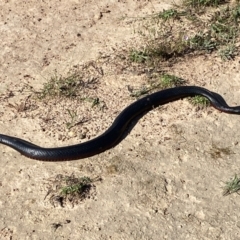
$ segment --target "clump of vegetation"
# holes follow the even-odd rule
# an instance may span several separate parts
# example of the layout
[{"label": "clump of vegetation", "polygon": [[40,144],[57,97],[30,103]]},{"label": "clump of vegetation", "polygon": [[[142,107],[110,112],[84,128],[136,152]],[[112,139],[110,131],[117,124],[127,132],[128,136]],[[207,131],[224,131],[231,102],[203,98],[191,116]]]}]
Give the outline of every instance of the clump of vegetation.
[{"label": "clump of vegetation", "polygon": [[134,89],[129,86],[128,87],[128,91],[130,92],[130,96],[133,97],[139,98],[140,96],[145,95],[150,92],[157,89],[161,89],[179,86],[183,85],[187,82],[185,80],[180,78],[173,75],[167,74],[163,73],[165,74],[158,74],[154,76],[154,80],[147,86],[145,85],[138,89]]},{"label": "clump of vegetation", "polygon": [[218,53],[219,53],[219,55],[222,59],[226,61],[227,60],[232,60],[237,56],[237,52],[236,47],[235,45],[228,45],[230,46],[226,46],[225,48],[220,49]]},{"label": "clump of vegetation", "polygon": [[195,96],[190,98],[189,99],[192,104],[197,106],[201,108],[204,108],[210,105],[210,101],[205,97],[198,95]]},{"label": "clump of vegetation", "polygon": [[85,64],[81,65],[70,70],[67,74],[63,75],[59,74],[55,71],[54,75],[50,77],[50,78],[44,85],[42,90],[38,93],[38,97],[41,99],[48,97],[54,97],[73,98],[78,97],[82,95],[83,90],[90,89],[94,88],[99,78],[103,76],[103,72],[102,67],[98,66],[96,62],[90,61]]},{"label": "clump of vegetation", "polygon": [[[147,63],[155,66],[161,61],[166,61],[187,55],[188,54],[202,54],[202,52],[209,53],[217,52],[223,60],[228,60],[233,59],[239,52],[237,44],[239,37],[240,11],[240,2],[222,7],[227,1],[221,0],[185,0],[182,6],[178,6],[178,9],[173,8],[168,10],[164,10],[159,13],[141,19],[138,28],[138,32],[143,38],[145,44],[142,48],[144,50],[131,49],[130,61],[141,63]],[[203,10],[199,11],[200,6]]]},{"label": "clump of vegetation", "polygon": [[170,9],[166,10],[161,11],[163,12],[158,13],[157,17],[163,20],[164,21],[166,21],[172,19],[179,19],[179,18],[183,13],[180,12],[175,9]]},{"label": "clump of vegetation", "polygon": [[46,96],[57,97],[63,96],[64,97],[74,97],[78,95],[79,88],[84,84],[83,81],[82,77],[79,73],[75,72],[77,73],[70,73],[68,76],[64,77],[60,75],[55,74],[54,76],[50,77],[49,81],[45,83],[42,90],[39,94],[40,99],[41,98],[45,98]]},{"label": "clump of vegetation", "polygon": [[160,84],[163,88],[167,88],[179,86],[183,85],[185,82],[186,81],[182,79],[173,75],[167,74],[163,74],[159,76],[160,80]]},{"label": "clump of vegetation", "polygon": [[139,63],[143,63],[148,60],[148,56],[147,52],[146,52],[143,50],[131,50],[130,53],[129,57],[131,61]]},{"label": "clump of vegetation", "polygon": [[85,79],[83,74],[81,72],[77,71],[75,72],[70,72],[65,76],[59,75],[55,73],[55,75],[51,77],[50,78],[43,86],[43,89],[38,93],[38,97],[41,99],[48,97],[59,97],[70,98],[81,97],[83,89],[92,88],[95,83],[96,85],[96,78]]},{"label": "clump of vegetation", "polygon": [[52,180],[50,180],[51,184],[49,185],[49,189],[47,194],[45,198],[49,195],[50,195],[49,202],[54,206],[59,205],[62,207],[69,203],[73,206],[77,204],[85,199],[89,198],[94,197],[95,193],[92,193],[91,190],[95,189],[95,187],[94,182],[99,181],[101,181],[101,178],[99,177],[92,179],[88,177],[82,177],[78,178],[73,174],[69,176],[58,175]]},{"label": "clump of vegetation", "polygon": [[224,188],[223,195],[223,196],[227,196],[228,195],[239,191],[240,189],[240,179],[237,175],[236,173],[234,177],[235,178],[233,178],[229,181],[224,184],[226,184]]},{"label": "clump of vegetation", "polygon": [[138,89],[134,89],[129,86],[128,87],[128,91],[130,92],[130,96],[132,97],[139,98],[141,96],[145,95],[150,92],[150,91],[154,89],[152,86],[142,86],[142,87]]},{"label": "clump of vegetation", "polygon": [[73,176],[68,177],[70,176],[64,178],[65,182],[66,185],[61,188],[60,194],[65,196],[68,195],[77,195],[82,198],[88,191],[90,189],[92,181],[93,180],[88,177],[85,177],[77,178]]}]

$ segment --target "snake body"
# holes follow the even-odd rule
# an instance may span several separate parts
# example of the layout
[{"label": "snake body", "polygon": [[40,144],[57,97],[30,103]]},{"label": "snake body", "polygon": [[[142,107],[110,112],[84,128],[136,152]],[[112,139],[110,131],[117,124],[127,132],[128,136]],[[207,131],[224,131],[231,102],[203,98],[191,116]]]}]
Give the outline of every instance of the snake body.
[{"label": "snake body", "polygon": [[180,86],[182,87],[169,88],[144,97],[131,104],[122,111],[117,117],[112,124],[104,133],[97,137],[86,142],[74,145],[54,148],[44,148],[31,143],[22,139],[1,134],[0,135],[0,143],[8,146],[16,150],[25,156],[33,159],[45,161],[61,161],[81,159],[95,155],[105,151],[117,145],[122,139],[129,124],[136,118],[158,106],[180,99],[197,95],[205,96],[210,102],[213,107],[223,112],[231,114],[240,114],[240,106],[235,107],[231,107],[227,105],[223,98],[219,95],[204,88],[195,86]]}]

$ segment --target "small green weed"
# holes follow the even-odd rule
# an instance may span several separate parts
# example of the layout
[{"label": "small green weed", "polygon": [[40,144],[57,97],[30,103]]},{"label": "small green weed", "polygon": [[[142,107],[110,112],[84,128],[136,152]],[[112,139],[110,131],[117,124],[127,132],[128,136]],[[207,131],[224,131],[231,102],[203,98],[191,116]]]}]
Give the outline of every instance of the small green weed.
[{"label": "small green weed", "polygon": [[186,81],[182,79],[173,75],[165,74],[164,74],[160,76],[160,83],[163,88],[167,88],[179,86],[184,84],[185,82]]},{"label": "small green weed", "polygon": [[66,177],[65,182],[66,182],[66,186],[63,186],[61,189],[60,194],[65,195],[69,195],[67,194],[73,195],[78,194],[82,195],[87,190],[90,188],[90,183],[91,185],[92,181],[89,177],[85,177],[77,178],[70,176],[72,177]]},{"label": "small green weed", "polygon": [[165,21],[169,20],[170,19],[175,19],[179,18],[180,15],[182,15],[182,13],[180,13],[175,9],[167,9],[169,10],[164,10],[156,15],[156,17],[163,19]]},{"label": "small green weed", "polygon": [[226,186],[224,187],[223,196],[227,196],[228,195],[239,191],[240,189],[240,179],[237,175],[236,173],[234,177],[234,178],[227,182],[226,181]]},{"label": "small green weed", "polygon": [[73,98],[81,96],[83,91],[86,89],[93,89],[98,81],[98,79],[102,77],[104,73],[102,68],[97,61],[90,61],[86,63],[78,66],[74,66],[69,72],[64,75],[59,74],[55,71],[53,75],[44,85],[41,91],[36,94],[41,99],[48,97],[54,97]]},{"label": "small green weed", "polygon": [[143,86],[139,89],[134,89],[129,86],[128,87],[128,91],[130,92],[130,96],[132,97],[139,98],[139,97],[144,95],[151,91],[153,88],[151,87]]},{"label": "small green weed", "polygon": [[160,89],[173,87],[180,86],[186,83],[186,81],[180,78],[173,75],[165,74],[158,75],[158,73],[155,77],[154,75],[154,81],[151,82],[149,86],[142,86],[142,87],[138,89],[134,89],[129,86],[128,87],[128,91],[130,92],[130,96],[133,97],[139,98],[140,96],[145,95],[150,92],[156,89]]},{"label": "small green weed", "polygon": [[80,201],[82,201],[87,198],[94,197],[94,193],[92,194],[90,193],[91,189],[95,189],[95,187],[94,182],[99,181],[101,181],[101,178],[99,177],[92,179],[88,177],[82,177],[78,178],[73,174],[69,176],[64,176],[59,174],[56,177],[52,182],[51,180],[52,183],[45,198],[49,195],[51,195],[50,196],[49,200],[51,204],[55,206],[56,204],[62,206],[60,207],[64,207],[67,203],[72,203],[72,207]]},{"label": "small green weed", "polygon": [[132,50],[131,52],[130,50],[130,54],[129,57],[132,62],[143,63],[148,60],[149,57],[145,50],[141,51],[136,50]]},{"label": "small green weed", "polygon": [[144,85],[138,89],[134,89],[129,86],[128,87],[128,91],[130,92],[130,96],[133,97],[138,98],[143,95],[145,95],[155,89],[160,89],[174,87],[183,85],[187,82],[183,79],[169,74],[161,74],[160,76],[158,75],[154,76],[155,80],[151,82],[148,86]]},{"label": "small green weed", "polygon": [[73,97],[78,95],[78,92],[81,85],[83,85],[82,76],[78,73],[72,73],[69,75],[65,77],[61,76],[62,75],[58,76],[55,72],[55,75],[51,77],[49,81],[48,82],[44,84],[42,91],[38,94],[39,98],[52,97]]},{"label": "small green weed", "polygon": [[70,122],[68,122],[66,123],[67,129],[70,129],[76,125],[77,119],[77,112],[76,111],[72,111],[68,109],[67,110],[67,111],[71,119]]},{"label": "small green weed", "polygon": [[208,33],[202,34],[204,33],[199,33],[197,34],[193,37],[188,40],[189,45],[187,46],[191,47],[189,48],[195,51],[196,50],[204,50],[208,52],[212,52],[213,51],[217,48],[218,44],[211,36],[208,31]]},{"label": "small green weed", "polygon": [[80,99],[88,102],[91,103],[91,107],[94,108],[94,107],[98,107],[98,109],[103,110],[105,107],[106,109],[106,104],[103,100],[102,102],[98,97],[85,97],[87,98],[82,98]]},{"label": "small green weed", "polygon": [[89,97],[81,99],[84,100],[88,102],[92,103],[91,107],[94,107],[100,104],[100,100],[97,96],[96,98]]},{"label": "small green weed", "polygon": [[228,45],[230,46],[226,46],[225,48],[219,50],[219,52],[218,52],[220,57],[225,61],[228,60],[233,60],[237,54],[237,50],[235,45]]},{"label": "small green weed", "polygon": [[195,96],[190,98],[190,102],[194,105],[198,105],[197,106],[202,108],[205,107],[209,106],[210,105],[210,101],[206,98],[202,96],[197,95]]}]

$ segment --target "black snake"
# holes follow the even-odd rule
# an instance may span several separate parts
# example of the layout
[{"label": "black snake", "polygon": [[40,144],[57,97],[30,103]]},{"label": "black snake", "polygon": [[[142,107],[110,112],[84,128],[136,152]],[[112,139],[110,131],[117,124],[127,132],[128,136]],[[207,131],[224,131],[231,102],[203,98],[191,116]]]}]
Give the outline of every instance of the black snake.
[{"label": "black snake", "polygon": [[240,114],[240,106],[234,107],[228,106],[222,97],[216,93],[215,93],[203,88],[194,86],[180,86],[182,87],[169,88],[144,97],[136,101],[124,109],[105,132],[99,136],[86,142],[70,146],[54,148],[43,148],[22,139],[1,134],[0,135],[0,143],[4,144],[16,150],[27,157],[34,159],[45,161],[60,161],[80,159],[93,156],[113,147],[121,141],[130,122],[136,118],[156,107],[182,98],[198,95],[206,97],[210,102],[213,107],[221,111],[231,114]]}]

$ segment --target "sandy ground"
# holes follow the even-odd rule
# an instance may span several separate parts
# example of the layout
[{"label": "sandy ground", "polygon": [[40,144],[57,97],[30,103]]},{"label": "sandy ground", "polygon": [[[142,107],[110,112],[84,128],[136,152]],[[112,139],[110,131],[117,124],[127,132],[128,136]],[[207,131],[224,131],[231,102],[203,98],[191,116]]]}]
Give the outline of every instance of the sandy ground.
[{"label": "sandy ground", "polygon": [[[0,206],[0,239],[90,239],[226,239],[240,239],[240,203],[238,194],[233,194],[226,197],[222,197],[222,188],[229,179],[240,172],[240,148],[239,143],[240,135],[239,116],[229,115],[220,112],[210,107],[201,111],[194,107],[185,99],[153,110],[140,119],[129,135],[115,148],[93,157],[76,161],[58,163],[34,161],[5,146],[0,146],[1,157],[0,166],[0,187],[1,191]],[[1,84],[0,129],[1,133],[23,138],[42,146],[61,146],[83,141],[80,136],[86,130],[88,138],[92,138],[107,129],[119,112],[134,100],[129,95],[127,86],[139,87],[145,82],[145,75],[126,69],[120,71],[121,65],[113,66],[106,61],[103,65],[103,75],[96,66],[92,68],[93,74],[99,81],[97,86],[89,90],[86,94],[98,97],[106,106],[103,111],[85,102],[63,101],[53,100],[44,102],[32,99],[31,87],[36,91],[42,88],[44,83],[55,73],[64,74],[72,67],[79,67],[91,60],[95,61],[104,54],[110,63],[115,61],[110,57],[116,51],[138,41],[133,29],[132,19],[170,7],[170,1],[132,1],[128,0],[110,1],[106,0],[96,1],[73,0],[69,1],[27,1],[3,0],[0,4],[0,30],[1,34],[0,77]],[[221,94],[231,106],[240,104],[239,59],[229,62],[224,62],[213,56],[200,56],[190,60],[184,59],[169,69],[169,72],[185,79],[189,84],[203,86]],[[101,177],[102,181],[96,182],[93,196],[74,206],[53,206],[45,197],[48,190],[49,178],[54,179],[58,174],[69,175],[73,173],[78,176]],[[80,117],[79,121],[88,120],[70,131],[66,131],[67,110],[76,110]],[[230,149],[227,152],[220,149]]]}]

